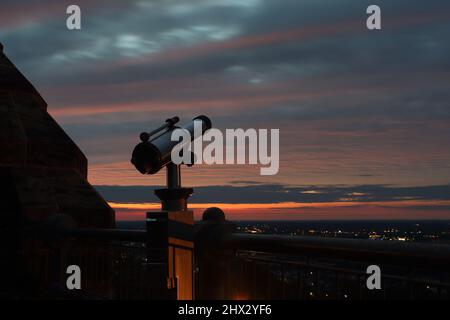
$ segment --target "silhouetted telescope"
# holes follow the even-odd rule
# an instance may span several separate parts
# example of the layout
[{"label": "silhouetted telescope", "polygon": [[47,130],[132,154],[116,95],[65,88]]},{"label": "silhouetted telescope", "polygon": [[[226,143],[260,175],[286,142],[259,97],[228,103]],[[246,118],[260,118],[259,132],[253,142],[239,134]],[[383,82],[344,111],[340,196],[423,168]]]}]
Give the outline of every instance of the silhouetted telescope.
[{"label": "silhouetted telescope", "polygon": [[[163,209],[172,210],[186,210],[186,199],[193,192],[192,188],[181,188],[181,175],[180,166],[173,163],[171,157],[172,150],[179,144],[179,141],[172,141],[171,137],[174,130],[181,127],[175,126],[179,122],[179,118],[175,116],[166,120],[165,123],[156,129],[149,132],[144,132],[140,134],[140,142],[133,150],[131,162],[141,174],[147,174],[151,175],[155,174],[165,167],[167,168],[167,189],[155,190],[156,195],[162,200],[163,205]],[[207,116],[201,115],[180,128],[187,130],[190,134],[192,141],[197,138],[194,131],[195,123],[201,121],[201,136],[212,127],[211,121]],[[194,163],[194,155],[190,154],[192,160],[190,166]],[[184,202],[179,201],[184,198]]]},{"label": "silhouetted telescope", "polygon": [[[163,125],[156,129],[150,132],[143,132],[140,136],[141,142],[135,148],[133,152],[131,161],[139,172],[143,174],[154,174],[160,171],[164,167],[171,163],[171,153],[173,149],[180,141],[171,141],[172,132],[177,128],[176,124],[180,121],[178,117],[172,117],[174,118],[167,119]],[[201,121],[202,125],[202,134],[207,130],[211,128],[211,120],[207,117],[202,115],[195,118],[189,123],[181,128],[188,130],[191,135],[193,141],[194,137],[194,121]]]}]

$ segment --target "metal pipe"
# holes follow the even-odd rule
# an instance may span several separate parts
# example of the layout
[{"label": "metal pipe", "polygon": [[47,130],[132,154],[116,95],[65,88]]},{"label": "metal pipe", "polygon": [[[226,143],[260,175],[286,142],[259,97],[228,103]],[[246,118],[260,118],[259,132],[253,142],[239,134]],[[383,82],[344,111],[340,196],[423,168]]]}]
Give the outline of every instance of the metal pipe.
[{"label": "metal pipe", "polygon": [[154,135],[167,128],[173,127],[175,124],[179,122],[179,117],[175,116],[175,117],[170,118],[165,121],[165,124],[162,125],[156,129],[153,130],[149,132],[145,132],[141,133],[140,138],[142,142],[146,142]]},{"label": "metal pipe", "polygon": [[181,188],[181,174],[180,165],[176,165],[171,162],[167,165],[166,178],[167,188],[170,189],[176,189]]},{"label": "metal pipe", "polygon": [[146,242],[148,237],[147,230],[132,230],[110,229],[86,229],[76,228],[74,229],[64,229],[58,230],[58,235],[69,237],[79,238],[83,239],[106,240],[120,241],[141,242]]}]

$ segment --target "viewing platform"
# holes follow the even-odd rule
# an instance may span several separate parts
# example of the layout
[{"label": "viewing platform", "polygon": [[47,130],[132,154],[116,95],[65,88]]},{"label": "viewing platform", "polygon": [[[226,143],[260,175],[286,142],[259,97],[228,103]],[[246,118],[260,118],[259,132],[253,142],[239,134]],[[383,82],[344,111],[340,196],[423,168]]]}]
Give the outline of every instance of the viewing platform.
[{"label": "viewing platform", "polygon": [[[260,300],[269,299],[333,300],[448,299],[450,295],[450,246],[444,245],[348,239],[336,239],[302,236],[260,235],[237,233],[232,223],[216,215],[204,216],[204,220],[190,227],[193,245],[185,247],[173,243],[164,248],[155,244],[174,239],[182,232],[176,227],[169,228],[166,221],[169,232],[158,239],[150,235],[151,230],[92,229],[69,228],[56,224],[38,227],[29,233],[34,242],[38,240],[45,249],[34,256],[30,276],[39,275],[40,283],[31,282],[36,284],[33,295],[40,297],[55,297],[63,299],[230,299],[237,300],[256,299]],[[81,290],[67,291],[65,265],[78,264],[83,272]],[[382,290],[368,290],[366,284],[368,265],[378,265],[382,270]],[[167,251],[167,256],[161,260],[155,259],[157,250]],[[193,255],[181,255],[177,250],[190,250]],[[31,292],[16,292],[26,297]]]}]

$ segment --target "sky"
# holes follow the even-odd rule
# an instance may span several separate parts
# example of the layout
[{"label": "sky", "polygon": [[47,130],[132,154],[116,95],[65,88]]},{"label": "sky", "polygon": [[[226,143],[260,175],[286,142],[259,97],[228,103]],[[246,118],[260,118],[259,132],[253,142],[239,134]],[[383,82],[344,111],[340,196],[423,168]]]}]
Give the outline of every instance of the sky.
[{"label": "sky", "polygon": [[[0,39],[8,56],[37,88],[49,105],[48,111],[79,146],[89,159],[89,180],[116,210],[118,219],[142,219],[146,210],[159,208],[152,190],[164,184],[164,171],[152,176],[141,176],[130,163],[131,152],[140,133],[158,127],[166,118],[178,115],[185,122],[200,114],[209,115],[215,128],[257,128],[280,129],[280,172],[274,176],[260,176],[260,166],[238,165],[199,165],[183,169],[183,185],[196,187],[190,202],[197,215],[206,207],[219,206],[234,219],[450,219],[450,3],[445,0],[380,0],[375,2],[362,0],[167,0],[163,1],[123,0],[53,0],[31,1],[17,0],[0,3]],[[70,31],[66,27],[66,7],[71,4],[79,4],[82,16],[82,29]],[[366,8],[372,4],[380,5],[382,15],[382,30],[368,30]]]}]

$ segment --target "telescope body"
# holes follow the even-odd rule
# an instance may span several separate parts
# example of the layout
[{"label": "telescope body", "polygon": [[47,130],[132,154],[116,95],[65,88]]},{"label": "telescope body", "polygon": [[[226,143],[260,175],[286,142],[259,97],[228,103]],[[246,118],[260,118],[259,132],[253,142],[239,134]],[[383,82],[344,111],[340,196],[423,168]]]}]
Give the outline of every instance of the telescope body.
[{"label": "telescope body", "polygon": [[[162,126],[160,131],[157,132],[153,131],[152,135],[143,133],[140,138],[144,137],[143,141],[136,146],[133,152],[131,161],[139,172],[143,174],[154,174],[160,171],[164,167],[172,163],[171,157],[171,153],[173,149],[180,141],[172,141],[171,137],[174,130],[180,128],[174,125],[174,121],[170,119],[166,121],[169,125]],[[211,128],[211,120],[207,117],[202,115],[195,118],[190,122],[181,128],[187,130],[190,134],[192,140],[198,137],[194,137],[194,133],[195,121],[202,121],[202,134],[207,130]]]}]

